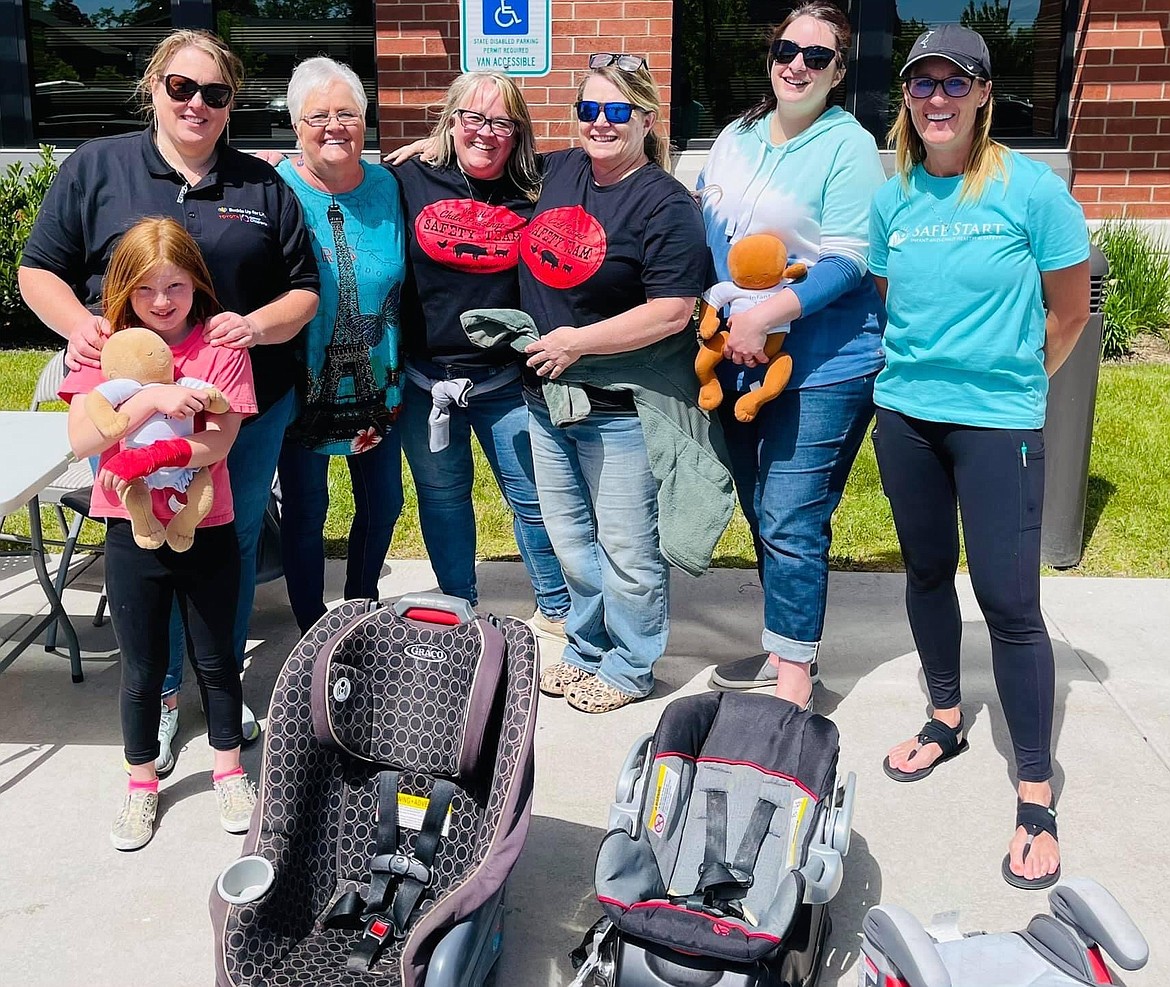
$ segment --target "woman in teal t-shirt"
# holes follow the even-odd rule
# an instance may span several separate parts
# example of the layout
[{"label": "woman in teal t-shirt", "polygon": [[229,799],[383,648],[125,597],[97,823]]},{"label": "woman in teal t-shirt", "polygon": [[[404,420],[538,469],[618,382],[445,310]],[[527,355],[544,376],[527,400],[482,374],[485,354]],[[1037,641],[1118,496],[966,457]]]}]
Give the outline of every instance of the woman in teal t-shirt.
[{"label": "woman in teal t-shirt", "polygon": [[403,395],[399,359],[399,298],[405,270],[405,241],[398,182],[387,170],[363,162],[366,98],[361,82],[349,67],[322,56],[299,63],[288,84],[288,105],[301,152],[294,160],[282,160],[276,169],[300,200],[321,276],[321,304],[302,336],[304,361],[297,384],[298,414],[287,431],[280,457],[282,558],[290,604],[302,634],[324,613],[324,527],[329,501],[328,476],[330,456],[345,456],[352,483],[354,510],[348,541],[344,597],[377,599],[379,577],[403,502],[400,437],[395,422]]},{"label": "woman in teal t-shirt", "polygon": [[918,736],[891,749],[883,768],[896,781],[916,781],[967,748],[959,685],[961,618],[954,580],[959,558],[957,508],[961,510],[971,583],[990,632],[994,673],[1014,749],[1018,781],[1017,827],[1001,869],[1006,881],[1020,888],[1047,888],[1059,878],[1060,860],[1050,782],[1054,671],[1053,651],[1039,607],[1039,556],[1044,477],[1043,431],[1048,379],[1070,353],[1088,317],[1088,241],[1083,212],[1052,171],[990,140],[992,82],[987,46],[977,33],[953,24],[920,35],[902,72],[903,104],[891,132],[898,172],[875,196],[871,220],[870,265],[889,310],[884,342],[886,365],[874,384],[877,419],[874,440],[884,489],[891,505],[907,573],[907,609],[934,712]]}]

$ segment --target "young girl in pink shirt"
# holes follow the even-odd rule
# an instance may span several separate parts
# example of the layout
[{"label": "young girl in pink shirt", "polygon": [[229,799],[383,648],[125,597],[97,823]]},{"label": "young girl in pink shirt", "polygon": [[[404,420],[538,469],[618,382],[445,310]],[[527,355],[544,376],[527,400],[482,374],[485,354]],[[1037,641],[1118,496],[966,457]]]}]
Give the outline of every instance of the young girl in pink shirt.
[{"label": "young girl in pink shirt", "polygon": [[[151,840],[157,811],[160,699],[168,662],[168,627],[173,601],[177,596],[208,722],[208,739],[214,751],[213,783],[223,828],[234,833],[246,832],[256,795],[240,764],[242,692],[231,641],[239,582],[239,552],[233,525],[233,507],[225,460],[244,417],[257,411],[248,351],[206,344],[201,323],[220,310],[205,263],[193,238],[173,219],[147,218],[128,229],[112,255],[103,286],[104,314],[113,332],[138,324],[156,332],[172,349],[176,378],[197,378],[226,397],[230,409],[221,415],[207,412],[214,391],[176,384],[142,387],[117,408],[129,418],[128,435],[153,416],[194,420],[194,432],[187,437],[161,440],[143,448],[126,448],[125,440],[105,439],[85,412],[85,396],[104,381],[101,371],[87,367],[68,374],[59,394],[69,405],[69,440],[77,457],[100,456],[91,505],[92,516],[107,518],[105,569],[111,618],[121,654],[120,710],[129,786],[110,834],[116,849],[133,851]],[[138,547],[122,497],[130,482],[165,467],[208,468],[213,494],[211,509],[197,527],[191,547],[179,552],[166,543],[154,550]],[[167,488],[150,490],[152,511],[164,528],[183,505],[183,494]]]}]

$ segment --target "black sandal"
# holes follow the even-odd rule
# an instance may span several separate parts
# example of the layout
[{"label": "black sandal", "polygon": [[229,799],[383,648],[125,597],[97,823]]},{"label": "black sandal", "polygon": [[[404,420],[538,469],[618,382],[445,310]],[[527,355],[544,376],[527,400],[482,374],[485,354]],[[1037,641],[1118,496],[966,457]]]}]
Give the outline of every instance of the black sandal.
[{"label": "black sandal", "polygon": [[[1034,837],[1043,832],[1048,833],[1057,841],[1056,812],[1052,807],[1017,800],[1016,827],[1023,827],[1029,836],[1023,851],[1023,860],[1027,859]],[[1005,856],[1002,865],[1002,874],[1006,882],[1015,887],[1026,890],[1041,890],[1051,887],[1059,881],[1062,869],[1059,864],[1054,872],[1034,879],[1028,879],[1017,874],[1010,868],[1010,853]]]},{"label": "black sandal", "polygon": [[917,770],[908,772],[892,768],[888,755],[883,762],[883,770],[888,777],[899,782],[913,782],[926,777],[939,765],[959,755],[968,749],[967,738],[963,736],[964,726],[962,718],[957,728],[952,728],[940,721],[932,718],[924,725],[917,738],[920,748],[929,743],[936,743],[941,749],[942,753],[933,763]]}]

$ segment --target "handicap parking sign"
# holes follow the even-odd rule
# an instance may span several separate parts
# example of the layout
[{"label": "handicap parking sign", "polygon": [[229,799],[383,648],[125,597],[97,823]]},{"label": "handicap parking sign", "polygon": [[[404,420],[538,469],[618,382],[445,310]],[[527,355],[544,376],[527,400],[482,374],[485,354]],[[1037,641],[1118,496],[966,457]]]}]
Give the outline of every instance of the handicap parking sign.
[{"label": "handicap parking sign", "polygon": [[483,31],[485,35],[527,35],[529,30],[529,0],[483,0]]}]

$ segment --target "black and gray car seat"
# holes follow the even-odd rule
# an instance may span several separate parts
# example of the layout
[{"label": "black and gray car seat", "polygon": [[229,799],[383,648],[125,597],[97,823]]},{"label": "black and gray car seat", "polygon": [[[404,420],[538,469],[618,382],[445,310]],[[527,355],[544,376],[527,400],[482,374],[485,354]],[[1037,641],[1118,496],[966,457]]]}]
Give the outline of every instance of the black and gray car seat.
[{"label": "black and gray car seat", "polygon": [[1115,983],[1101,951],[1125,970],[1134,971],[1146,965],[1149,945],[1123,908],[1101,885],[1087,878],[1066,878],[1049,892],[1050,914],[1035,915],[1024,931],[993,934],[930,934],[907,910],[892,904],[871,907],[864,920],[860,978],[861,987],[1073,987]]},{"label": "black and gray car seat", "polygon": [[325,614],[297,645],[278,676],[270,707],[257,805],[241,858],[224,871],[211,898],[218,987],[476,987],[486,979],[499,953],[503,886],[526,836],[532,800],[536,651],[531,630],[519,620],[480,618],[465,603],[445,596],[406,597],[392,607],[352,600]]},{"label": "black and gray car seat", "polygon": [[809,985],[814,979],[830,925],[826,906],[842,884],[842,858],[848,851],[855,779],[837,777],[838,733],[832,722],[774,697],[751,694],[711,693],[677,700],[666,708],[654,734],[640,739],[628,756],[596,865],[596,891],[607,917],[593,929],[577,958],[593,968],[594,982],[631,987],[700,983],[707,985]]}]

